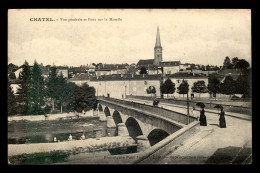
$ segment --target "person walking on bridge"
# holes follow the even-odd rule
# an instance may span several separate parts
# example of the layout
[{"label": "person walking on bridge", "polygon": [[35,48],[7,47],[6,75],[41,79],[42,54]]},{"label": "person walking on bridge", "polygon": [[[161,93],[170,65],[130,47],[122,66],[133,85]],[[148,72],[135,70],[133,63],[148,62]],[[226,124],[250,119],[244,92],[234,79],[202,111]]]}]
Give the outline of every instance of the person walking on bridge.
[{"label": "person walking on bridge", "polygon": [[205,115],[204,106],[201,106],[200,116],[199,120],[200,122],[200,126],[207,126],[207,120]]},{"label": "person walking on bridge", "polygon": [[219,127],[222,128],[226,128],[226,122],[225,117],[225,113],[223,109],[223,107],[219,108],[221,109],[219,121]]}]

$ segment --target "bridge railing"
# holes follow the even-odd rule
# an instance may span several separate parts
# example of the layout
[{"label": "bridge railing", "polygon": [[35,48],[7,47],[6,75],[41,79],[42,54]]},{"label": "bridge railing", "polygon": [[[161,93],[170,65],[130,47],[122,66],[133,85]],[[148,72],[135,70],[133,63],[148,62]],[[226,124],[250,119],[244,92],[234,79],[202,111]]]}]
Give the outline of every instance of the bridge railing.
[{"label": "bridge railing", "polygon": [[[251,107],[239,106],[225,104],[221,104],[226,112],[240,113],[241,114],[252,115],[252,109]],[[169,104],[173,104],[185,106],[187,105],[187,101],[185,100],[172,99],[168,98],[170,99],[163,98],[165,99],[159,98],[157,98],[160,102]],[[150,100],[150,101],[154,100],[154,98],[145,96],[127,95],[126,98],[133,98],[146,100]],[[218,103],[207,102],[203,102],[205,105],[207,109],[212,109],[217,110],[214,108]],[[194,106],[200,101],[195,101],[189,100],[190,106]]]},{"label": "bridge railing", "polygon": [[115,104],[119,105],[123,105],[128,106],[134,108],[140,109],[140,110],[149,112],[154,113],[161,116],[169,118],[173,120],[187,125],[187,124],[197,120],[197,118],[192,116],[188,116],[185,114],[177,112],[167,109],[160,107],[155,107],[150,105],[139,103],[134,102],[132,101],[120,100],[118,99],[99,96],[98,99],[99,100],[104,100],[115,103]]}]

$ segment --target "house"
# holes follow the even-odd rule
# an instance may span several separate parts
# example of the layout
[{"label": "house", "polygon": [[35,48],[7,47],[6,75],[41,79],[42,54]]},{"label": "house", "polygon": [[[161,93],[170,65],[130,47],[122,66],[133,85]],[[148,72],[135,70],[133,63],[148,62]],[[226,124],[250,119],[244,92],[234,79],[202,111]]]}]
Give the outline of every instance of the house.
[{"label": "house", "polygon": [[[171,82],[175,83],[176,92],[172,95],[177,98],[182,98],[183,96],[184,95],[180,94],[177,93],[177,89],[182,82],[184,80],[188,82],[189,86],[189,91],[188,93],[190,98],[192,91],[192,89],[191,89],[195,82],[200,81],[204,81],[206,87],[208,84],[208,76],[196,74],[185,72],[187,73],[181,72],[173,74],[169,76],[168,77],[173,81]],[[207,93],[203,94],[201,94],[201,97],[209,97],[209,94]],[[199,95],[195,93],[195,97]]]},{"label": "house", "polygon": [[67,80],[67,82],[71,82],[76,84],[76,85],[80,86],[86,83],[87,84],[88,84],[90,80],[89,75],[88,73],[77,73],[79,74],[75,74],[75,76]]},{"label": "house", "polygon": [[128,68],[127,74],[139,74],[139,71],[136,67],[136,65],[130,65],[129,70]]},{"label": "house", "polygon": [[95,69],[95,74],[97,77],[105,75],[111,75],[111,69],[107,69],[103,68],[104,69]]},{"label": "house", "polygon": [[129,68],[128,64],[100,64],[102,63],[98,64],[95,70],[95,75],[98,76],[106,75],[119,74],[126,74]]},{"label": "house", "polygon": [[58,75],[62,74],[63,76],[63,77],[68,79],[68,76],[69,72],[68,68],[57,67],[56,72],[57,72],[57,76]]},{"label": "house", "polygon": [[138,66],[137,70],[138,70],[137,74],[140,74],[141,69],[144,67],[146,68],[148,76],[149,75],[162,74],[162,71],[160,70],[158,65],[149,64],[146,66]]},{"label": "house", "polygon": [[195,64],[186,63],[184,64],[180,64],[179,68],[179,72],[185,72],[183,73],[187,72],[191,72],[192,71],[190,70],[195,68]]},{"label": "house", "polygon": [[144,60],[139,60],[137,64],[137,68],[140,69],[138,68],[145,67],[147,70],[148,66],[155,64],[154,63],[154,59],[148,59]]},{"label": "house", "polygon": [[163,67],[163,70],[164,74],[173,74],[179,72],[180,66],[179,68],[180,64],[180,61],[162,61],[164,62],[160,62],[159,65],[159,66]]}]

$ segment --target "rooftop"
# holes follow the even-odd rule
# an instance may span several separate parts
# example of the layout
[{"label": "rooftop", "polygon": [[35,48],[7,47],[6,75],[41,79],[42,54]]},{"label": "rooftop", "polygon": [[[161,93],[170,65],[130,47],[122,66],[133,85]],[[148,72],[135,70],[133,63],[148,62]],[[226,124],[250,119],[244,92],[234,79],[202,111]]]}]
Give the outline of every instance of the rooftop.
[{"label": "rooftop", "polygon": [[183,77],[188,78],[209,78],[207,76],[198,74],[188,73],[176,73],[168,76],[171,78],[185,78]]},{"label": "rooftop", "polygon": [[159,65],[162,66],[179,66],[180,65],[180,61],[162,61],[164,62],[159,62]]},{"label": "rooftop", "polygon": [[161,76],[162,75],[141,75],[125,74],[123,75],[119,74],[116,74],[112,75],[108,75],[97,77],[99,78],[95,77],[91,78],[91,81],[112,81],[129,80],[159,80]]},{"label": "rooftop", "polygon": [[81,73],[77,74],[73,77],[67,80],[69,82],[76,81],[89,80],[90,79],[88,74],[86,73]]},{"label": "rooftop", "polygon": [[154,59],[148,59],[146,60],[138,60],[140,61],[136,64],[139,66],[145,66],[152,65],[154,63]]}]

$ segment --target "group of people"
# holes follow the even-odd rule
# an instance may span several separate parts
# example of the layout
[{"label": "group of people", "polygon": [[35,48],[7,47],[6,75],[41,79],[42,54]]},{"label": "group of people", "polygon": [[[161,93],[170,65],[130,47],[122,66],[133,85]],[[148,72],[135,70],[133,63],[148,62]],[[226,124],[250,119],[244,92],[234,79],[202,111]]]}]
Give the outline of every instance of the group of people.
[{"label": "group of people", "polygon": [[[200,126],[207,126],[207,119],[205,115],[205,113],[204,106],[201,106],[200,115],[201,116],[196,116],[197,118],[200,122]],[[223,107],[220,108],[219,121],[219,127],[222,128],[226,128],[225,112],[224,111]],[[193,107],[192,112],[194,115],[195,108],[196,107]]]},{"label": "group of people", "polygon": [[[71,133],[68,138],[68,141],[72,141],[73,139]],[[80,138],[80,140],[84,140],[85,138],[84,132]],[[54,142],[59,142],[61,141],[56,139],[58,138],[55,137],[53,139]]]}]

